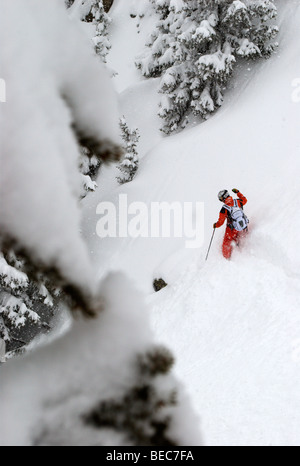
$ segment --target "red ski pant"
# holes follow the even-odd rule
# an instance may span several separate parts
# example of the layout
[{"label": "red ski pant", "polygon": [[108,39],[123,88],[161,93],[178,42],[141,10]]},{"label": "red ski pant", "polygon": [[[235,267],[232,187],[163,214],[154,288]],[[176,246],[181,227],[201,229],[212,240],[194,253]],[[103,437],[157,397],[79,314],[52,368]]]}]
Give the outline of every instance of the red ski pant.
[{"label": "red ski pant", "polygon": [[232,254],[233,248],[233,243],[239,244],[239,240],[244,237],[247,233],[247,230],[242,231],[240,232],[234,229],[233,230],[228,227],[227,226],[224,238],[223,243],[222,249],[223,255],[226,259],[230,259]]}]

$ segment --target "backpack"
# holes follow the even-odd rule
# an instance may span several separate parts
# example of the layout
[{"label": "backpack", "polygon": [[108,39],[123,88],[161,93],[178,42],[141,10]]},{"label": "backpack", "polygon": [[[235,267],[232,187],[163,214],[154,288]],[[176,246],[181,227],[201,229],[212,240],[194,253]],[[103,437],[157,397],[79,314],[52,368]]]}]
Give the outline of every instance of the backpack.
[{"label": "backpack", "polygon": [[246,229],[248,227],[249,221],[245,214],[244,214],[243,210],[238,204],[237,200],[235,198],[234,202],[234,206],[230,207],[231,206],[224,205],[224,206],[228,212],[229,226],[238,231],[242,231]]}]

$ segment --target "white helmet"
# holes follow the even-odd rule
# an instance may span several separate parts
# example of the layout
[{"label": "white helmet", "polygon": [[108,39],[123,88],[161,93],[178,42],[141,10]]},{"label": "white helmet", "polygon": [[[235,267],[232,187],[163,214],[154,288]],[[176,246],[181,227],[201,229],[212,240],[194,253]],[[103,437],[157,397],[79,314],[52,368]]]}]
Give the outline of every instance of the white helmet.
[{"label": "white helmet", "polygon": [[220,191],[218,195],[218,199],[222,202],[224,202],[229,196],[230,198],[230,195],[228,191],[227,190],[223,190],[221,191]]}]

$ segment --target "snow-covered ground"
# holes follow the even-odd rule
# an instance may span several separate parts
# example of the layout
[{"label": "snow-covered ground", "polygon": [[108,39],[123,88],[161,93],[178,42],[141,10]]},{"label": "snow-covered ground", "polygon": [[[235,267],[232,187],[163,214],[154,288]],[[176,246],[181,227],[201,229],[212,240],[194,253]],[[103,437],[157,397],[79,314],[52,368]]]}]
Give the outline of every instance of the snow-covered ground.
[{"label": "snow-covered ground", "polygon": [[[139,127],[141,132],[140,152],[143,157],[137,177],[132,183],[119,188],[114,178],[118,174],[115,169],[103,169],[98,190],[84,201],[84,217],[83,232],[89,243],[97,273],[101,278],[108,269],[123,269],[148,295],[148,301],[151,306],[151,317],[157,340],[166,343],[177,356],[176,372],[188,389],[195,407],[202,420],[202,432],[206,445],[299,445],[300,414],[300,253],[298,243],[300,218],[297,213],[300,160],[300,104],[294,84],[300,76],[299,43],[300,0],[279,1],[280,45],[278,52],[271,59],[252,66],[239,76],[227,95],[225,104],[217,114],[205,123],[168,138],[163,138],[158,130],[160,123],[156,113],[159,98],[156,92],[158,80],[145,81],[134,68],[134,56],[140,52],[146,36],[153,26],[153,18],[146,16],[137,28],[138,18],[130,18],[134,3],[116,0],[113,9],[112,50],[108,58],[109,66],[120,74],[114,79],[120,95],[120,114],[124,114],[131,126]],[[205,202],[205,243],[201,249],[187,250],[183,239],[99,239],[96,234],[96,206],[103,200],[117,203],[120,193],[128,195],[128,202],[141,201],[149,205],[154,201]],[[232,262],[225,262],[220,252],[223,231],[218,230],[208,263],[204,261],[212,230],[212,225],[217,219],[220,206],[217,196],[219,189],[239,188],[249,199],[246,212],[251,221],[250,234],[242,250],[235,251]],[[152,281],[162,276],[170,285],[158,294],[152,292]],[[146,1],[142,0],[140,8],[145,7]]]}]

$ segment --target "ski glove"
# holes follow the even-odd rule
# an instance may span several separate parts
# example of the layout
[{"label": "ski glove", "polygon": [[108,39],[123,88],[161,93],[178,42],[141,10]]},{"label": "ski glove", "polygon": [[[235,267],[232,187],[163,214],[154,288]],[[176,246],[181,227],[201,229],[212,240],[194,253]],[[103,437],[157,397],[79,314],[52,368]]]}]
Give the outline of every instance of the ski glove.
[{"label": "ski glove", "polygon": [[214,223],[213,228],[216,229],[217,227],[217,223]]},{"label": "ski glove", "polygon": [[232,189],[232,191],[236,194],[240,193],[239,192],[239,190],[237,189]]}]

